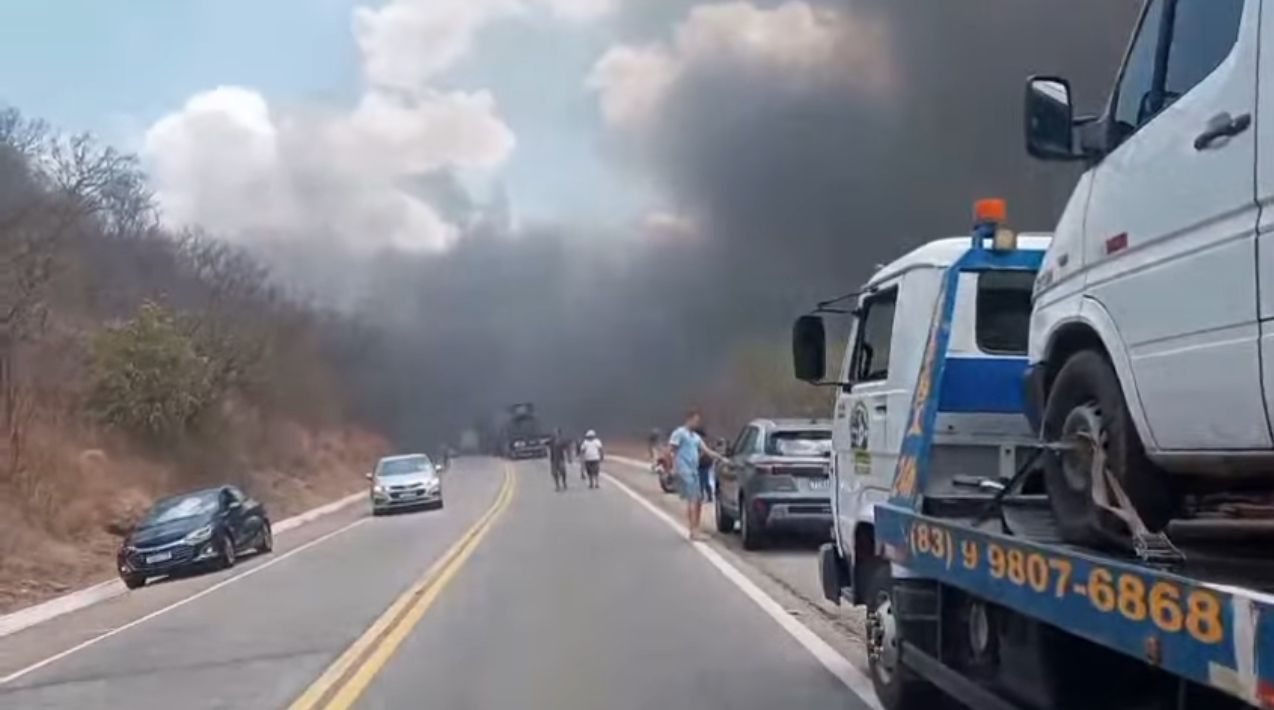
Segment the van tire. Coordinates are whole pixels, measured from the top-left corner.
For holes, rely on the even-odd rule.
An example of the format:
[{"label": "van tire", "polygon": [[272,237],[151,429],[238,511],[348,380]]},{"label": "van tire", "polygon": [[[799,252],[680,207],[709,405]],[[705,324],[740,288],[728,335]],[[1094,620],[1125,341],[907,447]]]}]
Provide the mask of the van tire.
[{"label": "van tire", "polygon": [[[1044,441],[1052,443],[1075,437],[1066,430],[1089,417],[1099,423],[1104,436],[1107,465],[1113,475],[1121,484],[1142,520],[1151,531],[1163,530],[1177,508],[1177,497],[1171,489],[1168,476],[1148,459],[1131,418],[1117,375],[1105,355],[1093,350],[1081,350],[1068,358],[1061,367],[1048,394],[1043,416],[1041,434]],[[1130,547],[1130,534],[1124,522],[1096,505],[1092,499],[1092,478],[1084,463],[1062,454],[1044,456],[1044,478],[1050,502],[1063,538],[1069,543],[1100,547]]]}]

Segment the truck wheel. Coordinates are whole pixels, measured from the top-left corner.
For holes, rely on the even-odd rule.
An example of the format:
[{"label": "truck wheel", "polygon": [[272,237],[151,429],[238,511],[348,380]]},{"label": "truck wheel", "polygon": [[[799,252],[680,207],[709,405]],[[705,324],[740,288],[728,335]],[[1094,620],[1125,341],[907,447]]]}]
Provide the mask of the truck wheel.
[{"label": "truck wheel", "polygon": [[757,519],[751,508],[750,502],[744,497],[740,495],[739,512],[740,516],[741,542],[744,550],[757,550],[763,547],[765,543],[765,536],[764,523]]},{"label": "truck wheel", "polygon": [[869,669],[873,686],[881,705],[887,710],[932,710],[946,706],[940,692],[899,662],[899,650],[901,646],[900,629],[896,619],[892,601],[893,582],[888,563],[881,560],[866,562],[870,567],[863,576],[865,584],[862,595],[867,604],[866,643]]},{"label": "truck wheel", "polygon": [[736,520],[725,511],[722,502],[722,495],[715,496],[714,511],[717,531],[724,534],[734,533]]},{"label": "truck wheel", "polygon": [[1073,450],[1045,457],[1045,483],[1052,508],[1064,539],[1072,544],[1128,547],[1130,534],[1124,522],[1095,504],[1092,497],[1092,445],[1103,446],[1109,471],[1119,481],[1145,525],[1152,531],[1162,530],[1177,508],[1177,497],[1171,489],[1168,477],[1148,460],[1131,418],[1116,373],[1104,355],[1092,350],[1083,350],[1073,355],[1063,364],[1048,395],[1042,422],[1042,437],[1045,441],[1077,444]]}]

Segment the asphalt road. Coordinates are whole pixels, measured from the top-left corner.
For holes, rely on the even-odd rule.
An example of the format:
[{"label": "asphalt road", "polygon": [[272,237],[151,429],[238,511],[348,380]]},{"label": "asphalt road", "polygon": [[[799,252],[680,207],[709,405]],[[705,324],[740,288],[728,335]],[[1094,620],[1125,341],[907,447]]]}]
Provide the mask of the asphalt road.
[{"label": "asphalt road", "polygon": [[554,493],[545,463],[461,459],[444,480],[446,509],[371,519],[363,509],[334,514],[283,539],[273,555],[246,560],[232,571],[159,583],[0,640],[0,702],[2,708],[276,708],[291,707],[444,708],[683,708],[866,707],[810,650],[666,523],[605,480],[602,489]]}]

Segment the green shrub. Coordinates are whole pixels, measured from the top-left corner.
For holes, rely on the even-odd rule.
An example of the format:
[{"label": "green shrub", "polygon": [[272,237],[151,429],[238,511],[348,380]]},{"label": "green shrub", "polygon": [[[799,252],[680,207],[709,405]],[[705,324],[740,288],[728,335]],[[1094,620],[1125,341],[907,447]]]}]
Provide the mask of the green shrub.
[{"label": "green shrub", "polygon": [[153,440],[168,439],[185,433],[216,400],[212,385],[213,369],[207,358],[200,355],[189,337],[183,333],[172,313],[155,303],[145,302],[131,320],[97,333],[92,342],[90,409],[101,422],[140,437]]}]

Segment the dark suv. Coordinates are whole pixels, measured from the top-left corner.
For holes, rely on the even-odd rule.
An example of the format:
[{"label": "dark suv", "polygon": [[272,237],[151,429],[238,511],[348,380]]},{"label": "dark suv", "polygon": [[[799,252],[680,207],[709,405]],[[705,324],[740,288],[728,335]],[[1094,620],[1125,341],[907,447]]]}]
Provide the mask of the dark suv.
[{"label": "dark suv", "polygon": [[715,505],[717,527],[720,532],[732,532],[738,522],[744,548],[753,550],[764,545],[767,535],[777,529],[826,534],[831,530],[832,520],[829,468],[832,442],[831,422],[820,419],[756,419],[745,426],[726,452],[731,462],[718,468],[718,492]]}]

